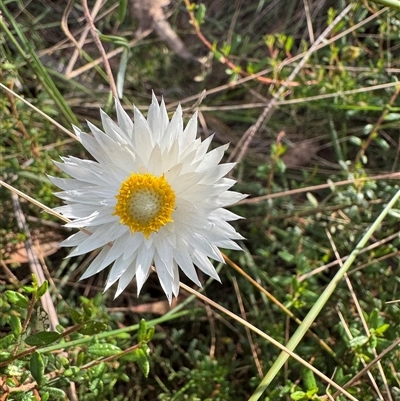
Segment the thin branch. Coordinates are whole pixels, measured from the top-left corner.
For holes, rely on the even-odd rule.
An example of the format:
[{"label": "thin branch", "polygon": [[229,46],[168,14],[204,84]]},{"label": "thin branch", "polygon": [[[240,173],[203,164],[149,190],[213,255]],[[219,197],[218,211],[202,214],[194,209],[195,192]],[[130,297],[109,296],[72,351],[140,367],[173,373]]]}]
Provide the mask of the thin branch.
[{"label": "thin branch", "polygon": [[93,37],[96,45],[102,57],[109,80],[110,87],[113,95],[116,98],[118,98],[118,95],[113,74],[111,69],[110,64],[103,46],[99,38],[93,19],[91,15],[87,4],[87,0],[82,0],[82,3],[84,11],[85,17],[88,23]]}]

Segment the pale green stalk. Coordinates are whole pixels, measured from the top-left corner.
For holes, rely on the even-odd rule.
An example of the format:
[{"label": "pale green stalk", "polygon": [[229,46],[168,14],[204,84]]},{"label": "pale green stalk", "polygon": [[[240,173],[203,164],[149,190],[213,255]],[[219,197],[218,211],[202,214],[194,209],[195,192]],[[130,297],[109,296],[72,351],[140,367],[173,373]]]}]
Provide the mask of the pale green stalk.
[{"label": "pale green stalk", "polygon": [[[87,343],[91,343],[94,339],[111,338],[118,336],[120,334],[139,330],[139,324],[134,325],[130,326],[119,329],[108,331],[103,332],[95,335],[90,336],[86,336],[76,340],[61,342],[50,346],[37,349],[36,352],[43,354],[66,348],[73,347]],[[146,322],[148,328],[171,320],[172,320],[188,315],[193,315],[193,309],[191,310],[186,310],[175,313],[172,311],[160,317]]]},{"label": "pale green stalk", "polygon": [[[307,315],[288,342],[286,346],[288,350],[293,351],[297,346],[311,326],[322,309],[342,279],[344,275],[349,269],[359,253],[363,248],[382,222],[388,213],[400,198],[400,189],[387,205],[359,242],[343,265],[336,274]],[[282,352],[265,376],[253,394],[249,399],[249,401],[257,401],[278,373],[289,357],[289,354]]]},{"label": "pale green stalk", "polygon": [[386,6],[396,9],[400,10],[400,1],[398,0],[371,0],[372,2]]}]

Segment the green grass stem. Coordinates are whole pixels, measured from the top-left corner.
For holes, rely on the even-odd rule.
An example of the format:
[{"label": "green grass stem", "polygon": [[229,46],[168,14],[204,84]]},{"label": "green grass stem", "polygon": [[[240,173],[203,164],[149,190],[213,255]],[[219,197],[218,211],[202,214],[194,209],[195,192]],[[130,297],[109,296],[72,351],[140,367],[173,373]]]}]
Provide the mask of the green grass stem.
[{"label": "green grass stem", "polygon": [[399,10],[400,10],[400,1],[398,0],[370,0],[374,3],[380,4],[386,6]]},{"label": "green grass stem", "polygon": [[80,125],[75,115],[65,100],[37,55],[31,44],[3,2],[0,2],[0,8],[3,14],[12,26],[18,36],[22,46],[18,42],[11,31],[8,28],[7,24],[3,18],[0,18],[0,29],[2,29],[9,39],[15,46],[18,51],[23,58],[30,66],[38,79],[45,89],[48,94],[56,104],[65,119],[71,124]]},{"label": "green grass stem", "polygon": [[[94,339],[98,339],[111,338],[119,335],[119,334],[131,332],[139,330],[139,324],[135,324],[130,326],[119,329],[104,332],[91,336],[86,336],[82,338],[76,340],[65,342],[61,342],[47,347],[41,348],[36,350],[36,352],[43,354],[80,345],[93,342]],[[193,310],[186,310],[175,313],[169,313],[164,315],[160,317],[146,322],[148,327],[154,326],[159,324],[179,318],[188,315],[193,315]]]}]

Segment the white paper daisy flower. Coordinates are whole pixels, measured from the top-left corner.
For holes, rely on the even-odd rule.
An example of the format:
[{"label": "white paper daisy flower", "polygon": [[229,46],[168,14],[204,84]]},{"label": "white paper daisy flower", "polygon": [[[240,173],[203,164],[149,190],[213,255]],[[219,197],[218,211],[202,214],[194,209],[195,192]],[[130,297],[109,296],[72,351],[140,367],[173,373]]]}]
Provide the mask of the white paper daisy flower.
[{"label": "white paper daisy flower", "polygon": [[242,249],[232,240],[244,239],[228,222],[241,217],[223,208],[244,199],[244,195],[229,190],[236,181],[224,177],[234,167],[234,163],[219,164],[228,145],[224,145],[207,153],[212,137],[197,140],[197,115],[192,116],[184,130],[181,109],[179,105],[170,122],[163,100],[159,105],[154,95],[146,119],[134,106],[134,123],[116,100],[117,124],[101,110],[101,116],[104,132],[88,122],[92,135],[87,134],[74,127],[76,135],[96,161],[84,160],[74,157],[62,158],[63,163],[57,163],[60,169],[72,177],[68,179],[50,177],[53,183],[64,190],[55,194],[67,203],[55,210],[72,220],[68,227],[86,228],[62,242],[61,246],[76,247],[69,256],[76,256],[102,248],[81,278],[88,278],[113,264],[106,283],[105,291],[118,280],[117,297],[125,288],[136,275],[138,295],[150,272],[150,267],[154,266],[162,287],[171,303],[173,293],[176,297],[179,290],[179,267],[195,284],[201,286],[194,266],[219,281],[218,275],[209,259],[224,262],[219,247],[238,250]]}]

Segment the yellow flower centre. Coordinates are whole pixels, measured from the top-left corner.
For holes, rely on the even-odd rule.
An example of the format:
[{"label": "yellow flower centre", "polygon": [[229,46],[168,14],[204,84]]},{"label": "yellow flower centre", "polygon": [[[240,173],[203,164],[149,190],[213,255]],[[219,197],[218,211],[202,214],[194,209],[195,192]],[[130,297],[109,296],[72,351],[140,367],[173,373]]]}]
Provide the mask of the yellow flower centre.
[{"label": "yellow flower centre", "polygon": [[142,232],[147,239],[152,232],[156,232],[162,227],[173,220],[171,216],[174,210],[176,197],[174,192],[164,176],[157,177],[151,174],[142,174],[132,173],[121,185],[117,197],[117,202],[113,215],[119,215],[121,223],[127,225],[132,232]]}]

